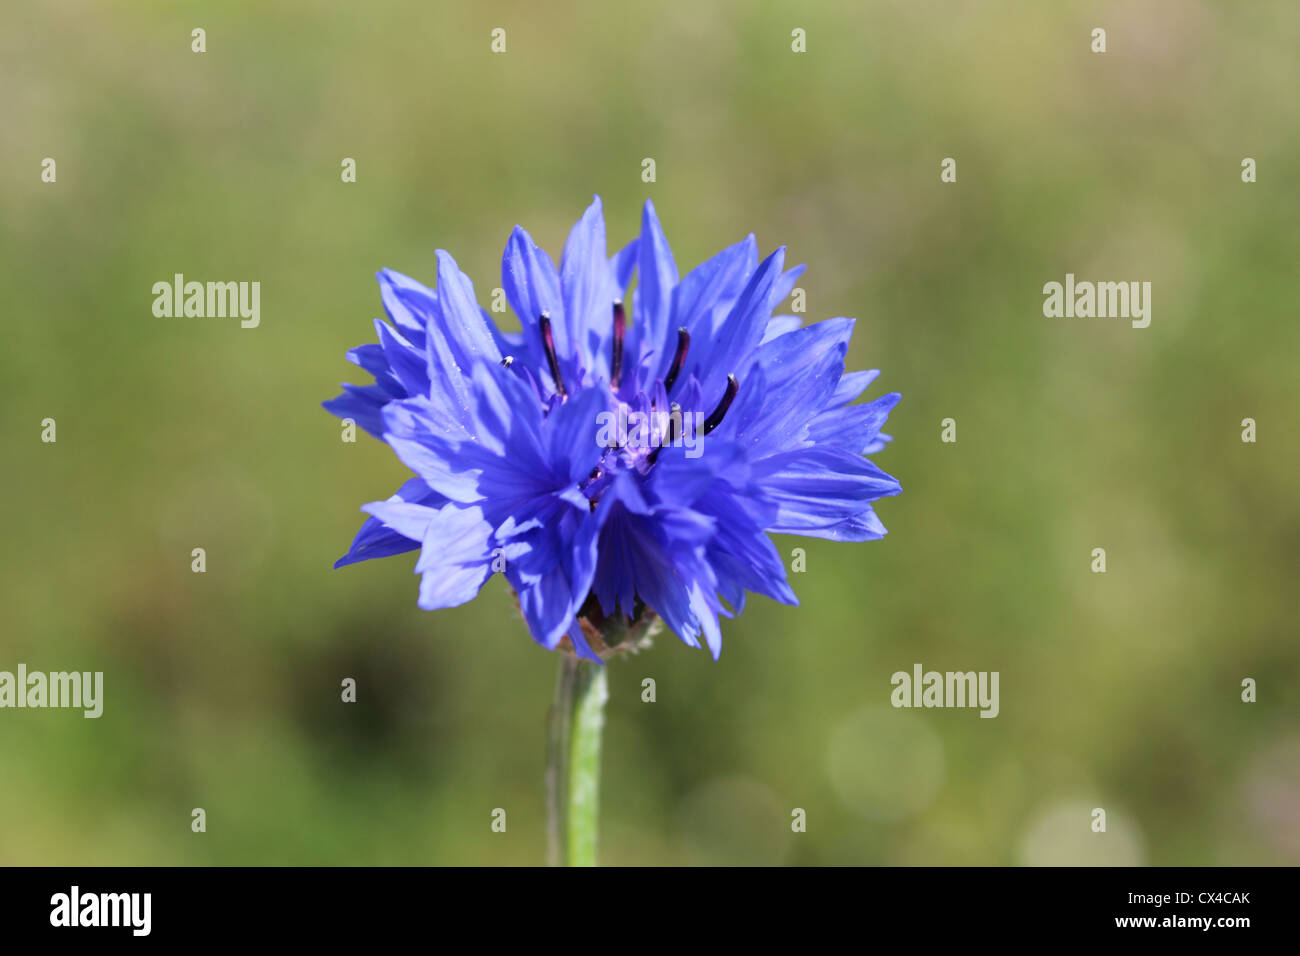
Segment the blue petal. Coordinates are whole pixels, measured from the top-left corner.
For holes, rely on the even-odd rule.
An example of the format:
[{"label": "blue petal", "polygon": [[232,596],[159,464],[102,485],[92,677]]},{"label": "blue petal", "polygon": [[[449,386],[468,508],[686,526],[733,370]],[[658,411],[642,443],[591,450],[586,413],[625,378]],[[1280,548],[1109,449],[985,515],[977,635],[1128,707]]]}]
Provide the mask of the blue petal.
[{"label": "blue petal", "polygon": [[777,338],[800,328],[803,323],[800,317],[793,315],[775,315],[769,321],[760,344],[765,344]]},{"label": "blue petal", "polygon": [[797,328],[763,343],[755,352],[750,361],[763,367],[771,381],[799,375],[804,371],[818,364],[825,355],[838,350],[841,355],[845,354],[856,322],[848,318],[832,318],[811,325]]},{"label": "blue petal", "polygon": [[525,533],[530,549],[507,564],[506,575],[518,594],[520,606],[534,640],[551,650],[567,632],[591,588],[596,565],[597,523],[585,510],[568,509],[546,519],[544,524]]},{"label": "blue petal", "polygon": [[583,635],[581,626],[575,618],[567,633],[577,654],[581,658],[592,661],[603,666],[604,662],[593,651]]},{"label": "blue petal", "polygon": [[584,390],[551,413],[544,426],[551,472],[569,483],[579,482],[586,478],[599,461],[605,450],[597,441],[598,427],[598,415],[610,409],[610,398],[607,389],[599,387]]},{"label": "blue petal", "polygon": [[711,341],[697,351],[692,340],[692,352],[696,354],[693,372],[700,381],[706,398],[719,397],[724,390],[727,376],[739,370],[742,362],[760,341],[771,313],[770,295],[775,281],[779,275],[784,257],[784,247],[780,247],[765,260],[752,277]]},{"label": "blue petal", "polygon": [[671,298],[671,328],[674,334],[677,327],[686,327],[694,339],[706,342],[712,338],[716,324],[725,316],[724,308],[729,309],[741,292],[757,266],[757,244],[752,234],[740,242],[720,252],[688,273],[673,290]]},{"label": "blue petal", "polygon": [[[389,556],[414,550],[420,546],[420,537],[414,540],[389,527],[376,517],[370,517],[363,524],[346,555],[334,563],[336,568],[377,557]],[[446,499],[431,490],[422,479],[414,478],[407,481],[389,501],[394,502],[413,502],[437,508],[446,503]]]},{"label": "blue petal", "polygon": [[428,326],[441,316],[437,293],[415,280],[391,269],[382,269],[376,275],[380,288],[381,298],[387,315],[409,340],[422,344]]},{"label": "blue petal", "polygon": [[848,517],[837,523],[826,527],[806,530],[800,533],[806,536],[823,538],[843,542],[857,542],[882,539],[887,532],[872,508],[868,507],[864,510]]},{"label": "blue petal", "polygon": [[809,425],[808,437],[811,441],[858,454],[866,454],[883,446],[883,442],[878,441],[879,431],[886,421],[890,412],[902,396],[896,392],[879,397],[872,402],[830,409],[817,415]]},{"label": "blue petal", "polygon": [[781,383],[774,387],[765,387],[769,378],[757,367],[751,368],[741,380],[738,398],[718,429],[710,437],[730,438],[743,445],[751,462],[781,452],[809,445],[808,418],[825,403],[841,373],[843,362],[843,346],[836,346],[833,351],[820,356],[815,364],[790,379],[780,372],[773,372],[769,380]]},{"label": "blue petal", "polygon": [[772,541],[752,514],[755,509],[729,491],[726,485],[719,483],[697,502],[696,508],[715,518],[715,534],[709,544],[709,558],[718,576],[720,590],[734,606],[742,603],[744,590],[760,593],[786,604],[798,604],[797,600],[787,581],[785,564]]},{"label": "blue petal", "polygon": [[375,319],[375,326],[384,355],[393,373],[401,383],[407,395],[425,395],[429,390],[429,382],[426,357],[420,350],[381,320]]},{"label": "blue petal", "polygon": [[806,271],[806,265],[801,264],[785,272],[774,285],[772,301],[774,305],[783,301],[792,291],[799,278]]},{"label": "blue petal", "polygon": [[782,453],[752,464],[754,479],[778,508],[776,519],[766,530],[773,533],[808,534],[810,530],[835,524],[864,510],[871,501],[901,492],[900,484],[865,458],[834,448],[813,447]]},{"label": "blue petal", "polygon": [[428,525],[415,571],[422,576],[418,605],[426,611],[457,606],[466,603],[475,597],[491,572],[492,550],[492,528],[484,518],[482,510],[476,507],[463,508],[450,503],[434,513]]},{"label": "blue petal", "polygon": [[323,408],[341,419],[351,419],[366,432],[381,440],[384,432],[383,409],[393,399],[381,386],[358,386],[345,383],[342,387],[345,392],[335,398],[322,403]]},{"label": "blue petal", "polygon": [[417,398],[387,404],[383,409],[384,427],[383,437],[404,464],[428,483],[430,487],[454,501],[472,504],[480,497],[477,489],[478,471],[466,465],[457,456],[458,445],[455,440],[460,423],[444,418],[429,400]]},{"label": "blue petal", "polygon": [[862,394],[866,389],[880,374],[880,370],[846,372],[838,384],[827,407],[837,407],[848,404]]},{"label": "blue petal", "polygon": [[634,238],[610,259],[610,268],[614,275],[621,294],[625,292],[631,280],[632,274],[636,267],[639,253],[639,238]]},{"label": "blue petal", "polygon": [[698,637],[710,625],[695,613],[703,595],[693,593],[691,571],[701,569],[703,545],[713,531],[713,520],[685,509],[654,509],[647,507],[629,474],[624,472],[607,490],[596,510],[596,519],[601,526],[596,570],[591,588],[607,617],[619,612],[629,617],[635,613],[635,597],[641,597],[688,646],[699,646]]},{"label": "blue petal", "polygon": [[652,349],[661,354],[668,348],[669,338],[675,338],[675,331],[668,333],[671,296],[678,281],[678,271],[670,248],[662,230],[652,200],[647,200],[643,210],[641,231],[639,239],[637,272],[638,282],[635,301],[634,350],[638,353],[643,349]]},{"label": "blue petal", "polygon": [[491,327],[476,299],[472,282],[459,268],[451,255],[443,250],[437,250],[438,272],[438,291],[441,308],[441,327],[453,349],[453,356],[462,369],[477,360],[500,361],[501,354],[491,333]]},{"label": "blue petal", "polygon": [[721,633],[716,611],[717,602],[699,581],[693,581],[689,589],[691,609],[714,660],[719,659],[721,648]]},{"label": "blue petal", "polygon": [[[502,264],[503,285],[507,298],[519,319],[531,354],[538,357],[544,355],[538,322],[543,313],[550,314],[557,353],[563,374],[572,373],[574,364],[574,345],[569,341],[560,278],[550,257],[534,243],[531,237],[522,227],[516,226],[507,244]],[[549,378],[549,373],[539,368],[539,373]]]},{"label": "blue petal", "polygon": [[[827,405],[842,374],[844,358],[854,321],[849,319],[832,319],[799,329],[761,346],[740,375],[741,389],[761,398],[729,411],[720,435],[733,434],[748,447],[750,461],[809,441],[808,420]],[[764,387],[767,382],[780,383],[779,387]]]},{"label": "blue petal", "polygon": [[561,281],[568,341],[575,346],[578,367],[599,372],[607,379],[609,357],[602,344],[607,340],[612,320],[612,304],[618,293],[607,260],[605,226],[600,198],[597,196],[571,231],[564,250],[561,263]]},{"label": "blue petal", "polygon": [[535,641],[549,650],[553,650],[567,632],[574,618],[574,610],[571,597],[571,583],[557,564],[548,572],[533,583],[525,586],[513,582],[525,620]]},{"label": "blue petal", "polygon": [[883,450],[892,439],[892,436],[882,432],[877,435],[866,447],[863,451],[863,454],[870,455]]},{"label": "blue petal", "polygon": [[388,528],[416,542],[423,542],[430,524],[438,513],[438,508],[400,500],[391,500],[372,502],[363,506],[361,510],[375,518]]},{"label": "blue petal", "polygon": [[378,385],[393,398],[398,399],[408,397],[409,393],[393,373],[382,346],[375,344],[366,344],[349,350],[345,357],[351,362],[369,372],[374,376]]}]

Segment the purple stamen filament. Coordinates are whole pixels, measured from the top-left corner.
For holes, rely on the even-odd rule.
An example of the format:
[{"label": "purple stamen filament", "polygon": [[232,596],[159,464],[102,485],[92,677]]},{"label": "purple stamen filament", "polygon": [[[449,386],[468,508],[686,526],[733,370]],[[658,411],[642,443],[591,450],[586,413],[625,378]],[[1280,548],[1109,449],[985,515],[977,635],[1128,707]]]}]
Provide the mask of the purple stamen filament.
[{"label": "purple stamen filament", "polygon": [[626,322],[624,308],[622,300],[616,300],[613,305],[613,351],[611,365],[611,387],[616,390],[620,387]]},{"label": "purple stamen filament", "polygon": [[682,327],[678,329],[678,335],[676,349],[670,369],[664,381],[665,392],[670,392],[682,368],[690,343],[690,334],[686,328]]},{"label": "purple stamen filament", "polygon": [[726,390],[722,398],[711,414],[706,419],[703,426],[703,434],[707,435],[720,424],[736,395],[739,387],[736,377],[732,374],[728,376]]},{"label": "purple stamen filament", "polygon": [[673,402],[670,407],[670,411],[666,428],[662,441],[650,454],[647,458],[648,464],[654,464],[660,452],[665,445],[671,445],[677,436],[676,428],[682,421],[682,412],[679,403]]},{"label": "purple stamen filament", "polygon": [[539,318],[539,327],[550,372],[554,382],[557,394],[562,397],[567,397],[567,393],[560,370],[555,348],[553,331],[549,314],[544,311]]}]

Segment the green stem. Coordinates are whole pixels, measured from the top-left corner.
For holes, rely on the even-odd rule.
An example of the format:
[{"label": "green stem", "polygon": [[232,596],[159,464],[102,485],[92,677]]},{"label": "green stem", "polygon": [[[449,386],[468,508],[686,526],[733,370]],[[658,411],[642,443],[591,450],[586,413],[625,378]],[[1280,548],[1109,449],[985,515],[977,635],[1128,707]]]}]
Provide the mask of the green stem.
[{"label": "green stem", "polygon": [[572,705],[574,679],[576,675],[575,663],[567,654],[558,653],[560,662],[552,704],[548,715],[547,758],[545,777],[546,790],[547,838],[547,860],[549,866],[563,866],[566,861],[565,795],[567,780],[569,727]]},{"label": "green stem", "polygon": [[592,866],[596,864],[599,800],[599,779],[604,710],[608,694],[605,666],[580,660],[561,652],[554,699],[548,721],[548,755],[546,776],[548,861],[550,865]]},{"label": "green stem", "polygon": [[575,684],[573,717],[570,729],[570,747],[568,803],[568,837],[569,865],[574,866],[596,866],[599,813],[599,789],[602,737],[604,725],[604,708],[608,697],[606,667],[591,661],[579,661]]}]

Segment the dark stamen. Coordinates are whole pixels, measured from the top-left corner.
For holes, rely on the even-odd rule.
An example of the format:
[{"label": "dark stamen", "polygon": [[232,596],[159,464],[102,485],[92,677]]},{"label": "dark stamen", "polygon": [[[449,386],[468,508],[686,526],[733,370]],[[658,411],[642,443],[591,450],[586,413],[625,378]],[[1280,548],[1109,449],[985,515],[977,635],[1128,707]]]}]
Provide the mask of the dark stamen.
[{"label": "dark stamen", "polygon": [[738,382],[734,375],[728,375],[726,391],[717,406],[704,422],[703,434],[707,435],[720,424],[736,395],[739,387]]},{"label": "dark stamen", "polygon": [[676,402],[671,402],[670,411],[664,444],[671,444],[676,438],[680,427],[682,423],[682,417],[681,406]]},{"label": "dark stamen", "polygon": [[690,334],[684,326],[678,329],[677,346],[670,369],[664,381],[665,391],[670,392],[682,368],[690,343]]},{"label": "dark stamen", "polygon": [[611,365],[611,385],[612,389],[618,389],[621,381],[621,377],[626,320],[622,300],[616,300],[613,304],[613,351]]},{"label": "dark stamen", "polygon": [[501,359],[500,364],[502,367],[509,368],[512,364],[514,359],[512,355],[506,355]]},{"label": "dark stamen", "polygon": [[619,436],[626,436],[627,432],[628,418],[628,408],[620,402],[617,411],[617,434],[610,437],[609,442],[606,446],[607,450],[617,450],[622,447],[619,443]]},{"label": "dark stamen", "polygon": [[543,312],[539,318],[539,326],[548,363],[550,372],[554,381],[557,394],[563,397],[567,397],[567,392],[560,371],[554,343],[554,337],[549,313]]},{"label": "dark stamen", "polygon": [[648,463],[653,465],[663,447],[667,445],[671,445],[677,436],[676,428],[682,424],[681,406],[673,401],[670,408],[666,430],[662,441],[650,454],[647,459]]}]

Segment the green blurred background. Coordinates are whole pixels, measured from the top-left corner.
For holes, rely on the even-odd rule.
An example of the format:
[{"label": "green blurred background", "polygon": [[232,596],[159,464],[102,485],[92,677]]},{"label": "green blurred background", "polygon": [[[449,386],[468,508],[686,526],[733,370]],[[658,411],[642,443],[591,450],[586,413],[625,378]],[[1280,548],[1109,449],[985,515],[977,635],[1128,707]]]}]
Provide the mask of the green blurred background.
[{"label": "green blurred background", "polygon": [[[373,271],[386,265],[433,284],[435,247],[452,250],[487,305],[509,229],[522,222],[553,255],[594,192],[604,197],[613,248],[634,235],[643,199],[655,200],[682,271],[747,233],[805,263],[808,317],[858,316],[849,367],[885,370],[873,392],[902,391],[881,463],[907,490],[879,507],[889,538],[860,546],[782,538],[809,551],[797,609],[758,599],[726,628],[721,662],[663,635],[651,652],[611,664],[601,852],[604,863],[977,864],[1064,863],[1236,864],[1300,862],[1300,718],[1295,615],[1300,526],[1297,480],[1300,10],[1292,2],[939,3],[191,3],[7,3],[0,15],[0,445],[1,449],[0,669],[104,670],[105,713],[0,710],[0,864],[533,864],[543,860],[543,728],[557,660],[532,644],[499,577],[470,607],[419,612],[412,555],[332,571],[360,522],[359,505],[389,495],[407,474],[390,451],[364,435],[350,445],[318,403],[363,376],[343,360],[381,311]],[[928,669],[1000,671],[1001,714],[889,708],[890,675],[920,662]],[[1042,286],[1064,277],[1153,282],[1153,324],[1043,318]],[[153,317],[151,285],[178,272],[196,280],[260,280],[262,323]],[[1108,810],[1107,834],[1090,833],[1090,808]],[[941,158],[957,158],[958,182],[940,183]],[[1240,702],[1242,678],[1259,680],[1258,703]],[[1090,573],[1092,548],[1107,548],[1108,573]],[[1108,53],[1089,52],[1095,26],[1108,29]],[[507,29],[507,54],[490,53],[492,28]],[[339,703],[346,676],[358,679],[358,703]],[[57,159],[57,184],[40,182],[42,158]],[[1240,441],[1242,418],[1258,420],[1258,443]],[[191,573],[191,548],[207,549],[207,573]],[[207,833],[190,832],[191,808],[207,810]],[[342,158],[357,159],[358,182],[340,182]],[[57,444],[39,441],[43,418],[57,419]],[[1258,183],[1240,181],[1245,156],[1258,160]],[[957,444],[939,441],[944,417],[957,420]],[[192,28],[207,30],[207,53],[190,52]],[[657,160],[657,183],[641,182],[642,158]],[[641,703],[642,678],[657,680],[657,702]],[[794,807],[807,810],[807,833],[790,832]],[[495,807],[508,810],[506,834],[489,829]],[[806,29],[808,53],[791,52],[793,28]]]}]

